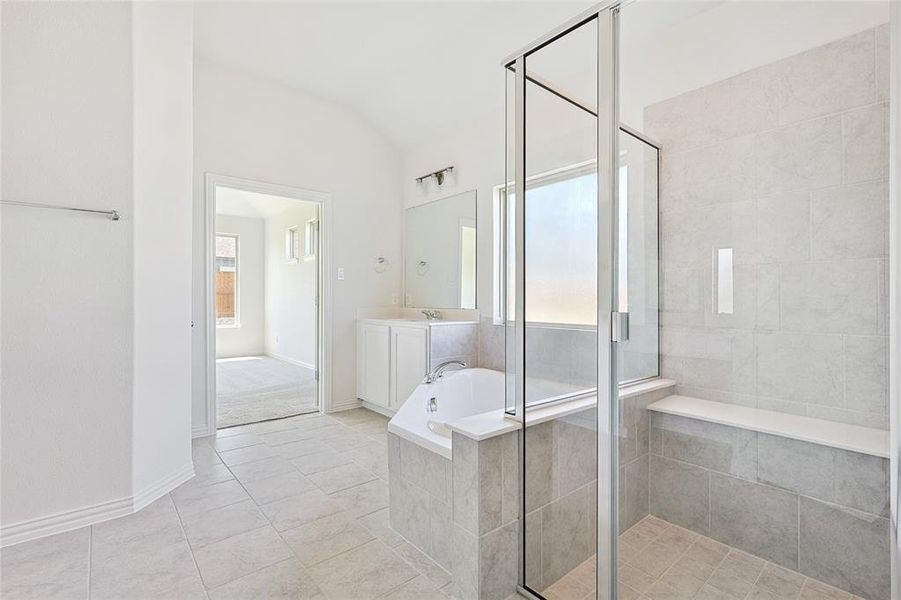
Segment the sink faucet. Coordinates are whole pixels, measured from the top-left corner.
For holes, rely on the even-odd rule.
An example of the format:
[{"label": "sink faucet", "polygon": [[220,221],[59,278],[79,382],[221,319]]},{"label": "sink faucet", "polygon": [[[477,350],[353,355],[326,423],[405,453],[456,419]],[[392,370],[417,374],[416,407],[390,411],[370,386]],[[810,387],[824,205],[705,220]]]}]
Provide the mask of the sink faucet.
[{"label": "sink faucet", "polygon": [[423,381],[426,384],[431,384],[442,377],[443,377],[444,371],[451,366],[457,365],[463,368],[467,367],[466,363],[458,360],[449,360],[438,365],[430,371]]},{"label": "sink faucet", "polygon": [[440,311],[433,309],[424,309],[420,311],[425,316],[427,320],[437,320],[441,318],[441,314]]}]

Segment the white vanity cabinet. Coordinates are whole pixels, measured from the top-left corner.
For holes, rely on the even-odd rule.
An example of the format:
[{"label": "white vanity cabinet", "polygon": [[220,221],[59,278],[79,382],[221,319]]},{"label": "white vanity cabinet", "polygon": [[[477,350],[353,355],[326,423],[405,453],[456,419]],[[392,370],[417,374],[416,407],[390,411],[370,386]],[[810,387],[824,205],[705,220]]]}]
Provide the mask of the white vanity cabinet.
[{"label": "white vanity cabinet", "polygon": [[362,320],[357,322],[357,398],[391,411],[397,410],[428,372],[429,339],[430,327],[426,324],[388,324],[383,321]]},{"label": "white vanity cabinet", "polygon": [[356,380],[357,398],[388,414],[393,414],[406,400],[432,367],[448,359],[462,360],[473,366],[477,363],[477,322],[430,321],[409,319],[386,319],[366,318],[357,320],[356,331]]},{"label": "white vanity cabinet", "polygon": [[430,327],[417,327],[391,326],[390,331],[390,386],[389,407],[392,411],[396,411],[410,395],[428,372],[428,362]]},{"label": "white vanity cabinet", "polygon": [[389,325],[360,321],[357,324],[357,376],[356,385],[358,398],[383,407],[389,407],[391,390],[390,377],[390,349],[391,341]]}]

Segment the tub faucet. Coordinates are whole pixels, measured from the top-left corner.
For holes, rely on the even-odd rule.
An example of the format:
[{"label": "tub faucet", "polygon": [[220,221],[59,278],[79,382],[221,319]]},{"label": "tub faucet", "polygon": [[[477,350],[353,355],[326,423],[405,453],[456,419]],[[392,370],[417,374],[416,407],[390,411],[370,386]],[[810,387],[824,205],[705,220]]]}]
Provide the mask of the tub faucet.
[{"label": "tub faucet", "polygon": [[438,365],[429,372],[423,381],[426,384],[431,384],[443,376],[445,370],[451,366],[457,365],[463,368],[467,367],[466,363],[458,360],[449,360]]}]

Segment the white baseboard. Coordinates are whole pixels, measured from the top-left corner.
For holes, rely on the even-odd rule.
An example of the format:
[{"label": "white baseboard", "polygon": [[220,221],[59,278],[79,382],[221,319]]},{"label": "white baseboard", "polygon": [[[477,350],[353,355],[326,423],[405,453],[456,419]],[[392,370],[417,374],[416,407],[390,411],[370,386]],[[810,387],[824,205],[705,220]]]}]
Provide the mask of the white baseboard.
[{"label": "white baseboard", "polygon": [[194,476],[193,463],[189,463],[171,474],[161,479],[133,496],[100,503],[94,505],[0,527],[0,548],[77,529],[134,513],[166,494]]},{"label": "white baseboard", "polygon": [[362,404],[359,399],[353,398],[355,399],[346,400],[339,403],[332,404],[328,412],[338,412],[346,410],[350,410],[355,408],[359,408]]},{"label": "white baseboard", "polygon": [[298,360],[283,356],[277,354],[267,353],[267,355],[273,358],[299,366],[312,370],[315,370],[315,365]]},{"label": "white baseboard", "polygon": [[156,500],[173,490],[183,483],[194,477],[194,469],[193,462],[190,462],[181,468],[166,476],[137,493],[133,497],[133,512],[137,512]]},{"label": "white baseboard", "polygon": [[65,532],[133,513],[133,504],[131,496],[121,499],[105,502],[82,508],[63,512],[6,526],[0,527],[0,547],[3,547]]},{"label": "white baseboard", "polygon": [[215,430],[210,428],[206,423],[202,425],[196,425],[192,427],[192,438],[206,437],[215,434]]},{"label": "white baseboard", "polygon": [[365,401],[361,401],[362,407],[390,418],[395,415],[396,411],[376,404]]}]

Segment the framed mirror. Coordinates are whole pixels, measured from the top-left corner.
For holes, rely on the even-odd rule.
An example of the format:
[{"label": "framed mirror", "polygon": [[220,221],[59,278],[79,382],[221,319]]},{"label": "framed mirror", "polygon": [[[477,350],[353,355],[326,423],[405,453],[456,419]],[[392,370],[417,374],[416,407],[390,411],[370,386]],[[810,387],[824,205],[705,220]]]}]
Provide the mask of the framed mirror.
[{"label": "framed mirror", "polygon": [[449,309],[476,309],[477,263],[477,192],[472,190],[410,208],[405,209],[404,296],[406,307]]}]

